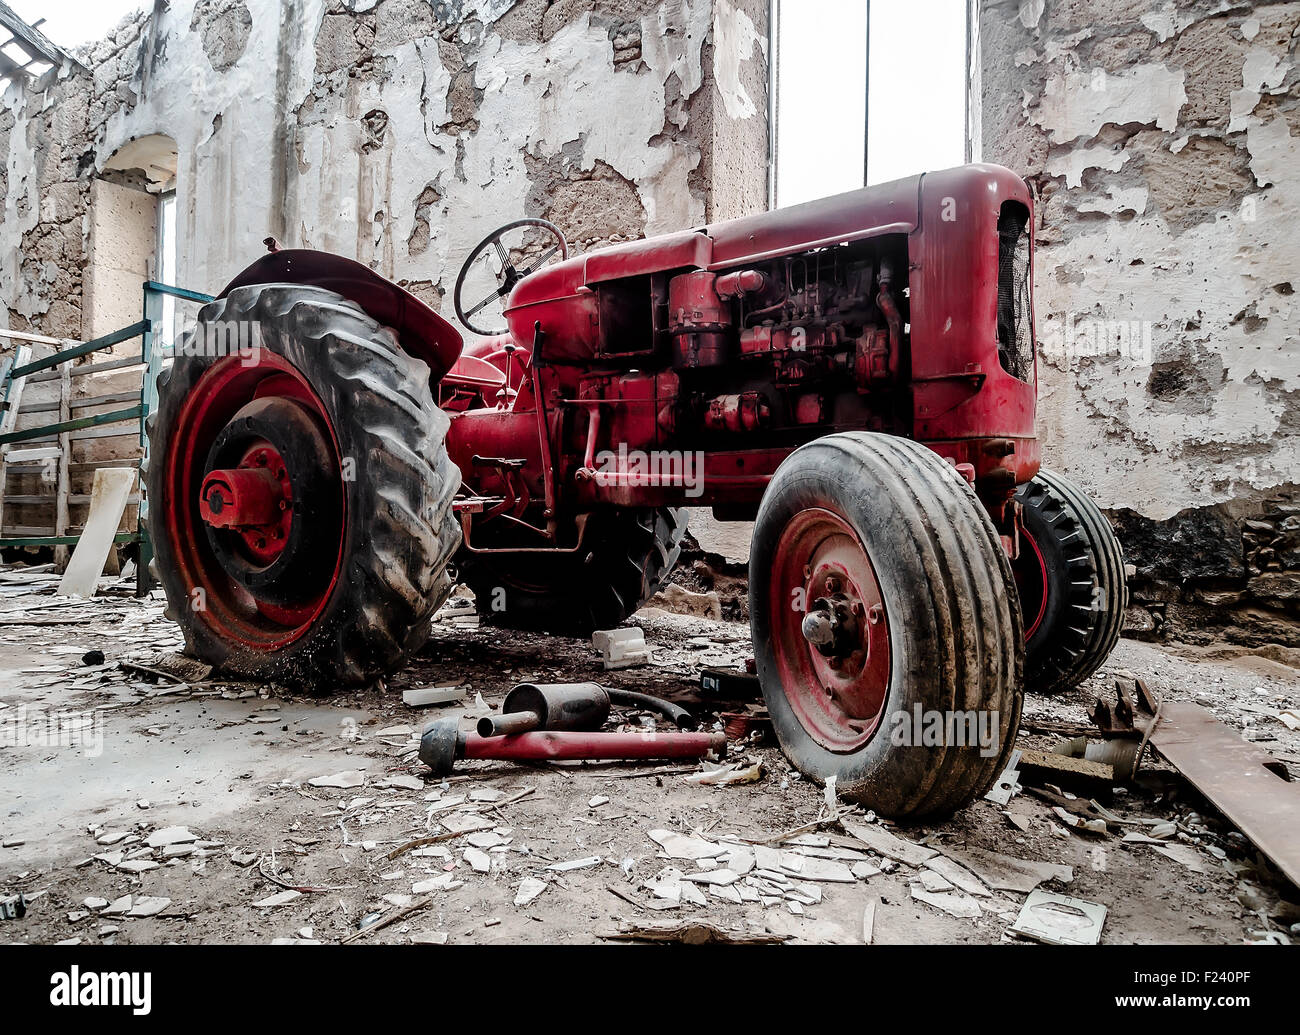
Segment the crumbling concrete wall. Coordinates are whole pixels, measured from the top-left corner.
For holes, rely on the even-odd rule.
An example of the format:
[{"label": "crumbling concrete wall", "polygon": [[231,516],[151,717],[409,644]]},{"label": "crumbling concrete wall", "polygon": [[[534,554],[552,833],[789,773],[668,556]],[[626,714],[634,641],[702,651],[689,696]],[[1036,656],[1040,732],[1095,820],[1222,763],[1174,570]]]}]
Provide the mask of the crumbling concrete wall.
[{"label": "crumbling concrete wall", "polygon": [[[94,214],[91,184],[124,143],[160,133],[176,141],[178,282],[213,293],[261,253],[268,234],[287,247],[323,248],[359,259],[444,311],[460,263],[478,241],[502,222],[527,215],[555,220],[582,249],[763,209],[767,194],[767,3],[758,0],[174,0],[128,17],[109,37],[29,88],[11,87],[0,104],[0,314],[10,327],[74,338],[103,329],[95,314],[106,310],[97,270],[90,298],[82,284]],[[138,284],[127,305],[139,306]]]},{"label": "crumbling concrete wall", "polygon": [[1036,306],[1040,344],[1040,425],[1046,464],[1079,479],[1116,518],[1135,572],[1131,631],[1300,644],[1300,341],[1300,310],[1293,296],[1300,279],[1300,3],[1230,3],[1219,0],[985,0],[979,5],[980,149],[985,160],[1004,163],[1029,178],[1037,196]]},{"label": "crumbling concrete wall", "polygon": [[[558,221],[582,248],[763,208],[766,200],[766,4],[758,0],[468,0],[450,4],[417,0],[293,0],[179,0],[128,20],[110,39],[80,55],[87,69],[64,68],[41,93],[11,91],[0,124],[10,175],[0,233],[0,261],[9,263],[0,291],[14,318],[76,334],[81,291],[74,274],[85,238],[88,182],[113,152],[132,139],[159,132],[177,140],[179,279],[188,287],[215,290],[260,252],[262,238],[273,234],[285,245],[325,248],[360,259],[439,305],[465,252],[491,229],[508,218],[537,214]],[[61,254],[41,263],[23,235],[56,232],[36,208],[64,193]]]}]

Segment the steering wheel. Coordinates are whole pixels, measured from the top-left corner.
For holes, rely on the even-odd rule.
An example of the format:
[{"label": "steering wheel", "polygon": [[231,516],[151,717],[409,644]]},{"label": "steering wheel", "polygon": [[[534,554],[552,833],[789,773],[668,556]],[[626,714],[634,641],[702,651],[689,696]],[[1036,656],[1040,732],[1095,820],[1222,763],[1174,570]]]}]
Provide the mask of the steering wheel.
[{"label": "steering wheel", "polygon": [[[453,300],[456,314],[462,324],[472,332],[486,336],[500,335],[508,331],[502,313],[500,328],[489,329],[472,321],[488,307],[503,300],[522,279],[538,270],[558,253],[561,259],[567,258],[567,243],[561,229],[549,221],[538,218],[527,218],[508,223],[500,227],[478,244],[461,267],[455,286]],[[463,299],[467,278],[471,272],[486,271],[487,277],[480,277],[484,287],[476,294],[481,296],[489,279],[495,282],[495,289],[467,308]],[[554,239],[555,243],[545,247],[545,237],[540,251],[529,257],[536,247],[534,240],[537,235],[525,235],[524,243],[512,249],[506,246],[503,239],[514,230],[538,228]],[[521,255],[520,266],[511,255]]]}]

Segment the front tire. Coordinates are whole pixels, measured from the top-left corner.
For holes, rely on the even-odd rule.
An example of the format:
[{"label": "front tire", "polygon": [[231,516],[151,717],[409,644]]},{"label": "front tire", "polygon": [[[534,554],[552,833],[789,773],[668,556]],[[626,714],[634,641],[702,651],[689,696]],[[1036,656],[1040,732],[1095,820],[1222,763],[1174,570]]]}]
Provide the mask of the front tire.
[{"label": "front tire", "polygon": [[1104,662],[1118,642],[1128,598],[1122,549],[1107,518],[1075,482],[1057,473],[1042,471],[1030,482],[1021,486],[1015,496],[1021,506],[1022,543],[1015,571],[1026,627],[1026,686],[1031,693],[1054,694],[1071,689],[1093,674]]},{"label": "front tire", "polygon": [[326,688],[367,683],[397,668],[428,637],[430,616],[451,592],[446,564],[461,538],[451,505],[461,478],[443,448],[449,420],[433,403],[425,364],[402,351],[393,335],[356,305],[329,291],[291,283],[239,287],[202,308],[197,326],[159,377],[159,407],[149,420],[150,448],[146,487],[156,569],[168,600],[168,615],[182,627],[189,653],[232,675]]},{"label": "front tire", "polygon": [[[1017,733],[1022,695],[1023,636],[1007,558],[991,520],[966,482],[937,454],[910,440],[870,433],[845,433],[821,438],[793,452],[777,470],[760,504],[752,546],[749,589],[752,638],[762,688],[781,749],[802,772],[820,781],[836,776],[838,792],[892,818],[950,814],[986,791],[1004,768]],[[936,715],[941,724],[962,724],[935,744],[924,728]]]}]

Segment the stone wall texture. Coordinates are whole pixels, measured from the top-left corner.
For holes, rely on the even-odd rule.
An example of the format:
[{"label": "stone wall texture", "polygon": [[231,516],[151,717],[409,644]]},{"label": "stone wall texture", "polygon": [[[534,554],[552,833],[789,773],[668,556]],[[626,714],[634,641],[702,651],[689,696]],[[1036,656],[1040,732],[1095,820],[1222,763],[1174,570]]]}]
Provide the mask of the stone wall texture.
[{"label": "stone wall texture", "polygon": [[1300,270],[1300,3],[1233,3],[1222,0],[981,0],[978,9],[978,155],[1009,166],[1029,179],[1037,196],[1036,308],[1040,341],[1040,427],[1047,465],[1076,477],[1113,516],[1134,569],[1130,633],[1300,645],[1300,308],[1294,298]]}]

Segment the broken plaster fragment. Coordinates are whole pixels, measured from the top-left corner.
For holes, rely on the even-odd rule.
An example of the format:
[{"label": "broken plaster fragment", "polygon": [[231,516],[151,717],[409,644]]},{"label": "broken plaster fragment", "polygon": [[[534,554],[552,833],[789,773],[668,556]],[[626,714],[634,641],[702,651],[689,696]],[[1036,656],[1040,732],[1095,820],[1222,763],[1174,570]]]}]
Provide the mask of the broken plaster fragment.
[{"label": "broken plaster fragment", "polygon": [[981,914],[980,906],[974,898],[962,892],[931,892],[914,883],[911,887],[911,894],[914,899],[939,909],[955,917],[964,918],[978,918]]},{"label": "broken plaster fragment", "polygon": [[547,884],[542,880],[532,877],[526,877],[521,881],[513,902],[516,907],[526,906],[538,898],[547,888]]}]

